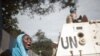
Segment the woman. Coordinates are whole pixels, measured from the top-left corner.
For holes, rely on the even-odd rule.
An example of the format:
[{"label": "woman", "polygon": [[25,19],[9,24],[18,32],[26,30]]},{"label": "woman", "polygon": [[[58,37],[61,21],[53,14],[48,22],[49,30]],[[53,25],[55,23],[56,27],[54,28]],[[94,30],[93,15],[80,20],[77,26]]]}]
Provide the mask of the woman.
[{"label": "woman", "polygon": [[32,42],[30,37],[28,36],[30,35],[25,34],[21,34],[17,37],[15,46],[12,50],[12,56],[28,56],[28,50],[30,47]]}]

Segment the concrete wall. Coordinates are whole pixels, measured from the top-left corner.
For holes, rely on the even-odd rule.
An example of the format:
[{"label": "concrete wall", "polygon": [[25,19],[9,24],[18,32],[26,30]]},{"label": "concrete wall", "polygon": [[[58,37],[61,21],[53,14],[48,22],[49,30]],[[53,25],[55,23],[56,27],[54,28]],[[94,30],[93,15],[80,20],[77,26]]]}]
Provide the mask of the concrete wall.
[{"label": "concrete wall", "polygon": [[12,36],[4,30],[2,30],[2,35],[0,48],[0,53],[8,49],[10,49],[14,46],[14,42],[15,38],[14,37],[10,37]]},{"label": "concrete wall", "polygon": [[4,51],[7,49],[9,49],[10,36],[6,31],[2,30],[2,35],[1,46],[1,50]]}]

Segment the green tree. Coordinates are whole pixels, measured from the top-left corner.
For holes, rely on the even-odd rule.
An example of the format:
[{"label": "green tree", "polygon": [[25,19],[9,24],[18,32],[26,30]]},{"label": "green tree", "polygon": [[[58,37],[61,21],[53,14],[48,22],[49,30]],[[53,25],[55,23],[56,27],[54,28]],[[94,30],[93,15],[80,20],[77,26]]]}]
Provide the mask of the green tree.
[{"label": "green tree", "polygon": [[[45,2],[45,0],[2,0],[2,6],[1,4],[2,8],[2,12],[3,24],[3,28],[8,32],[11,34],[16,35],[20,33],[22,31],[18,30],[17,22],[18,24],[17,18],[15,18],[11,17],[19,13],[20,10],[25,11],[26,8],[28,8],[32,11],[29,13],[34,14],[34,13],[41,14],[42,15],[47,14],[53,11],[54,9],[52,8],[55,8],[51,5],[50,5],[46,8],[42,8],[41,5],[42,4],[46,3]],[[69,6],[71,2],[70,1],[70,0],[67,1],[69,2],[65,2],[64,0],[47,0],[52,4],[59,1],[64,4],[65,7]]]},{"label": "green tree", "polygon": [[17,25],[18,23],[17,18],[11,17],[19,13],[20,10],[23,10],[24,12],[25,8],[30,7],[34,4],[39,2],[37,1],[39,0],[2,0],[2,5],[1,3],[2,8],[2,12],[3,24],[3,29],[4,29],[9,33],[14,36],[18,35],[21,31],[22,30],[19,30]]},{"label": "green tree", "polygon": [[52,56],[53,48],[52,49],[52,44],[53,42],[49,39],[44,36],[46,35],[42,33],[45,33],[40,30],[35,34],[38,38],[38,41],[34,42],[32,45],[32,50],[39,55],[46,56]]},{"label": "green tree", "polygon": [[18,9],[17,11],[18,7],[18,6],[15,2],[17,1],[12,0],[8,1],[10,0],[2,0],[2,11],[3,25],[3,29],[4,29],[12,35],[15,36],[22,31],[18,30],[18,28],[17,23],[18,23],[16,18],[12,18],[12,15],[14,15],[18,13]]}]

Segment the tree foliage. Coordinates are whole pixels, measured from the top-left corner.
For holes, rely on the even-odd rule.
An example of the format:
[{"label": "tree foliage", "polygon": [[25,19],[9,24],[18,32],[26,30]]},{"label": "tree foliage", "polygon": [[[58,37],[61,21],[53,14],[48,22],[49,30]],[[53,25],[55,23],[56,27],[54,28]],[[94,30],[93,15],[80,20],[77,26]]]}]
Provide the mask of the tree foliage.
[{"label": "tree foliage", "polygon": [[[32,45],[32,50],[39,55],[41,54],[42,56],[52,56],[53,48],[52,49],[52,44],[53,42],[49,39],[44,36],[46,35],[42,33],[45,33],[40,30],[35,34],[38,38],[38,41],[34,42]],[[41,53],[40,52],[41,50]]]},{"label": "tree foliage", "polygon": [[2,0],[2,12],[3,24],[3,28],[8,32],[12,34],[14,32],[17,34],[21,31],[19,30],[18,29],[17,23],[18,24],[17,18],[11,17],[19,13],[20,10],[25,11],[27,7],[28,8],[29,8],[30,11],[31,9],[30,13],[33,14],[35,13],[38,14],[42,15],[47,14],[53,12],[54,8],[52,4],[57,3],[55,2],[60,2],[65,5],[61,8],[67,7],[69,4],[70,6],[70,4],[72,0],[67,0],[68,2],[63,1],[65,0],[49,0],[47,1],[49,2],[49,6],[45,7],[47,8],[41,7],[41,5],[47,5],[45,3],[47,2],[44,2],[48,0],[6,0]]},{"label": "tree foliage", "polygon": [[14,15],[18,13],[18,10],[17,10],[19,6],[16,4],[18,2],[13,0],[8,1],[10,0],[2,0],[2,11],[3,25],[3,29],[4,29],[8,32],[14,36],[21,32],[21,31],[16,28],[18,28],[17,23],[18,23],[16,18],[12,18],[12,15]]}]

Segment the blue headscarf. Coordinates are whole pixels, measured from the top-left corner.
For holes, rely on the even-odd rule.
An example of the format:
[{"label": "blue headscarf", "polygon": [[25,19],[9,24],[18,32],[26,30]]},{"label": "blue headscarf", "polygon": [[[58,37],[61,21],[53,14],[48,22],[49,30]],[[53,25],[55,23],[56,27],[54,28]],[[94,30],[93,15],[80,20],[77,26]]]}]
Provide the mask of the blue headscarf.
[{"label": "blue headscarf", "polygon": [[15,46],[12,50],[12,56],[28,56],[27,50],[25,48],[23,44],[23,40],[22,40],[24,35],[26,34],[21,34],[17,37],[16,41]]}]

